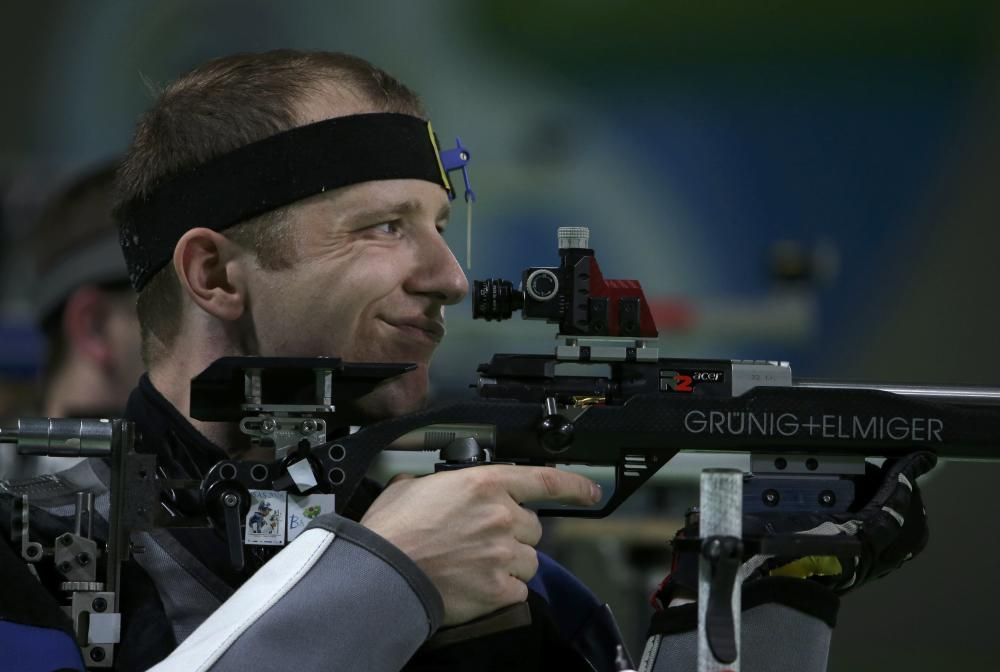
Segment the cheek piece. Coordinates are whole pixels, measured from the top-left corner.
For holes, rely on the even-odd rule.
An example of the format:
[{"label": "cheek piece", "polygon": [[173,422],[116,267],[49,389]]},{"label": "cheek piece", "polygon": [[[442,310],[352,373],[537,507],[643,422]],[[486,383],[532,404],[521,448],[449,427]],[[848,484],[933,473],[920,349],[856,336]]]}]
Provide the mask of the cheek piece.
[{"label": "cheek piece", "polygon": [[247,145],[162,179],[144,196],[124,202],[114,213],[119,225],[119,240],[126,262],[130,283],[139,292],[154,274],[170,261],[177,242],[187,230],[202,226],[219,232],[246,220],[322,192],[368,181],[394,179],[421,179],[440,185],[452,200],[456,195],[448,174],[459,169],[462,173],[471,222],[471,204],[475,199],[468,177],[469,151],[456,139],[456,148],[441,151],[429,121],[398,113],[373,113],[334,118],[295,128]]}]

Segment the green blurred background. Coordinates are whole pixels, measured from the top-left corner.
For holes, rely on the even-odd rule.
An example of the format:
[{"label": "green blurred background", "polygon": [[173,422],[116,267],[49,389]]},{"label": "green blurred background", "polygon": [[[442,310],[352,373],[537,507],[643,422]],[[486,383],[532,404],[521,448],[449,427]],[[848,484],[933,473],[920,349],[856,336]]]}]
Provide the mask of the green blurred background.
[{"label": "green blurred background", "polygon": [[[31,333],[30,270],[23,247],[39,203],[73,172],[124,150],[134,122],[156,88],[206,58],[234,52],[284,47],[343,50],[368,58],[422,92],[440,136],[460,136],[473,153],[472,179],[477,195],[471,277],[518,277],[522,267],[555,263],[555,227],[587,225],[607,278],[639,278],[655,301],[667,355],[790,360],[797,375],[827,378],[1000,385],[996,348],[1000,188],[1000,5],[984,2],[586,2],[434,1],[308,2],[219,1],[7,2],[0,11],[0,180],[4,203],[0,257],[0,367],[8,380],[25,382],[36,375],[37,345]],[[832,651],[830,670],[997,669],[1000,644],[994,634],[1000,560],[1000,465],[947,464],[925,486],[933,539],[928,550],[907,568],[845,599]],[[647,617],[645,594],[663,575],[666,539],[696,495],[690,476],[664,478],[615,519],[593,527],[552,526],[548,547],[613,603],[629,638],[639,646]],[[438,400],[465,395],[476,364],[495,351],[546,352],[552,347],[552,330],[534,323],[473,324],[467,303],[454,309],[433,379]],[[447,236],[460,258],[467,246],[461,205]]]}]

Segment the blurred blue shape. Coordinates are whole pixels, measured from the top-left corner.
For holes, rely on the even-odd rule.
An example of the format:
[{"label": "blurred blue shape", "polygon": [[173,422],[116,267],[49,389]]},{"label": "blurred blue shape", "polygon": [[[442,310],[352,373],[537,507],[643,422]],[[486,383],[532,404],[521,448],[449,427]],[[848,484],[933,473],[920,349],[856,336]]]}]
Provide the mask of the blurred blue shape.
[{"label": "blurred blue shape", "polygon": [[36,377],[41,369],[44,352],[44,340],[42,334],[33,326],[29,324],[8,324],[0,323],[0,377],[6,378],[29,379]]}]

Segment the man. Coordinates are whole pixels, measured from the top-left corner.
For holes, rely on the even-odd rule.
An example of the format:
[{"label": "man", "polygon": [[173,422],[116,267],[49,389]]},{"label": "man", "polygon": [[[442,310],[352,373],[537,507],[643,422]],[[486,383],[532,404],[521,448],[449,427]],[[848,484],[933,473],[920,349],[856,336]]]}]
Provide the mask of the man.
[{"label": "man", "polygon": [[[126,411],[167,477],[200,479],[222,458],[272,459],[265,449],[251,449],[229,424],[199,422],[188,417],[191,377],[225,355],[338,356],[348,361],[416,362],[417,370],[390,380],[360,401],[356,410],[372,420],[415,410],[425,401],[431,355],[444,334],[443,307],[458,302],[467,290],[465,278],[440,234],[447,222],[449,183],[416,95],[390,76],[358,58],[337,54],[283,51],[218,59],[196,69],[167,88],[141,121],[120,173],[122,244],[137,299],[147,370]],[[548,468],[489,466],[398,480],[380,493],[368,486],[346,503],[347,516],[324,514],[269,562],[267,554],[250,554],[247,573],[232,570],[222,537],[182,531],[141,533],[136,540],[145,550],[122,582],[123,629],[118,668],[139,670],[170,654],[160,669],[242,670],[249,662],[263,668],[396,670],[401,669],[613,669],[614,631],[602,607],[579,583],[533,549],[542,534],[537,517],[519,504],[545,500],[591,505],[601,496],[592,481]],[[179,493],[163,502],[172,512],[197,514],[199,506]]]},{"label": "man", "polygon": [[[78,176],[46,205],[30,239],[36,269],[35,296],[36,322],[45,339],[46,350],[39,412],[46,417],[120,417],[128,397],[142,371],[135,300],[119,250],[117,227],[111,215],[116,164],[108,163]],[[18,479],[65,469],[77,461],[69,458],[10,458],[10,451],[3,451],[6,458],[0,466],[0,479]]]},{"label": "man", "polygon": [[[169,87],[141,121],[120,173],[123,248],[138,295],[138,312],[148,373],[129,402],[128,414],[144,436],[170,436],[157,449],[169,475],[199,477],[224,456],[274,458],[250,452],[234,427],[188,419],[190,379],[225,355],[335,356],[355,362],[416,362],[417,370],[387,382],[360,402],[358,410],[372,420],[416,410],[426,401],[430,358],[444,334],[443,307],[460,301],[468,289],[465,277],[441,235],[450,214],[447,190],[419,100],[406,87],[364,61],[342,54],[280,52],[223,58],[202,66]],[[598,495],[591,481],[549,469],[492,468],[430,477],[393,485],[370,506],[356,503],[364,528],[345,519],[325,520],[338,534],[332,548],[354,544],[341,554],[370,548],[354,573],[338,562],[339,581],[355,575],[354,592],[371,583],[357,575],[382,574],[379,585],[370,587],[363,605],[346,601],[327,608],[325,617],[362,625],[365,610],[386,609],[375,597],[385,595],[393,635],[380,629],[381,651],[406,651],[389,666],[400,667],[437,625],[456,625],[524,600],[538,564],[533,547],[541,532],[537,517],[518,506],[521,501],[547,499],[588,504]],[[175,641],[185,638],[245,578],[224,567],[224,548],[190,541],[173,551],[229,585],[195,606],[178,607],[175,575],[139,555],[163,605],[162,611],[147,602],[134,606],[143,616],[125,614],[122,663],[139,662],[130,651],[152,652],[148,638],[136,636],[132,623],[165,620]],[[298,142],[288,129],[317,135],[254,166],[259,157],[238,154],[272,151],[262,140]],[[300,184],[325,170],[329,181],[307,193],[283,194],[287,183]],[[207,164],[235,156],[215,183]],[[147,540],[147,549],[178,544],[164,536]],[[360,632],[344,641],[360,641],[372,634]],[[406,582],[425,587],[415,596]],[[231,172],[246,169],[242,183]],[[158,659],[146,654],[141,665]]]}]

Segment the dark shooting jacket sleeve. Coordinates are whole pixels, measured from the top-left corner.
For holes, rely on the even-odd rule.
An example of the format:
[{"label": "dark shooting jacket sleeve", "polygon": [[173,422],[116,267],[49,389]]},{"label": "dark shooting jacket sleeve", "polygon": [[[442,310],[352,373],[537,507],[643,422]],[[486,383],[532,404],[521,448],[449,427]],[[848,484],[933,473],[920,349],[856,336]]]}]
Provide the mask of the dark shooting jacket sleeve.
[{"label": "dark shooting jacket sleeve", "polygon": [[430,580],[405,554],[367,528],[334,514],[319,516],[306,531],[257,571],[250,579],[153,670],[157,672],[178,671],[245,672],[249,669],[354,670],[386,672],[399,670],[440,625],[444,614],[442,599]]}]

